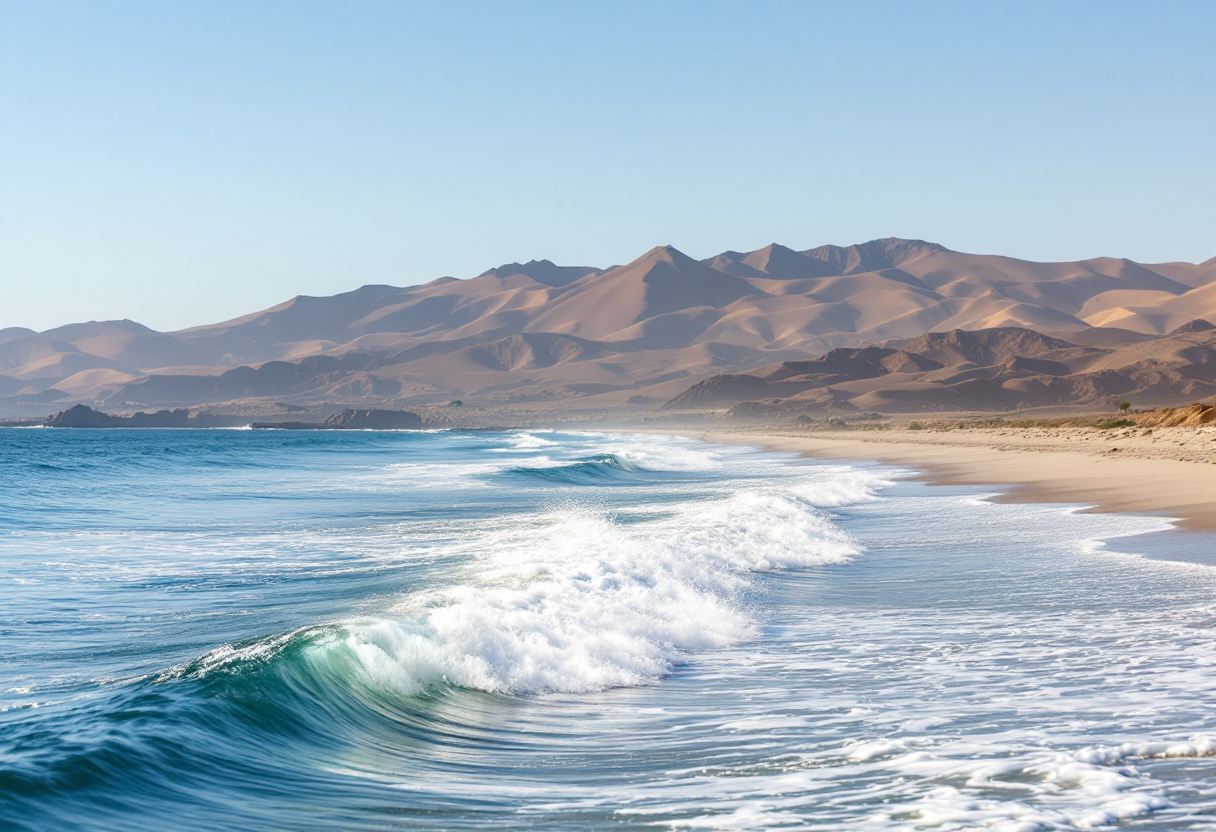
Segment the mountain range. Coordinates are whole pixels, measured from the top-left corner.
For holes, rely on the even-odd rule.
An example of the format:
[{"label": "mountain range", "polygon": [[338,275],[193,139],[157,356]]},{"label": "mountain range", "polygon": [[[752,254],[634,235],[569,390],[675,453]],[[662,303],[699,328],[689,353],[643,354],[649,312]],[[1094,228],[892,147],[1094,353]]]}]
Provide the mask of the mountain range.
[{"label": "mountain range", "polygon": [[928,333],[1016,328],[1047,334],[1099,333],[1140,336],[1163,336],[1195,320],[1216,320],[1216,262],[1142,264],[1112,257],[1054,264],[958,252],[925,241],[888,238],[845,247],[826,246],[800,251],[773,244],[752,252],[729,251],[698,261],[669,246],[656,247],[626,265],[604,268],[555,265],[546,260],[507,264],[470,279],[444,277],[410,288],[372,285],[329,297],[299,296],[277,306],[226,322],[163,333],[128,320],[72,324],[43,332],[19,328],[0,329],[0,415],[39,413],[78,402],[118,409],[171,406],[369,405],[410,406],[460,398],[468,403],[558,407],[657,406],[711,377],[810,359],[830,351],[916,338]]}]

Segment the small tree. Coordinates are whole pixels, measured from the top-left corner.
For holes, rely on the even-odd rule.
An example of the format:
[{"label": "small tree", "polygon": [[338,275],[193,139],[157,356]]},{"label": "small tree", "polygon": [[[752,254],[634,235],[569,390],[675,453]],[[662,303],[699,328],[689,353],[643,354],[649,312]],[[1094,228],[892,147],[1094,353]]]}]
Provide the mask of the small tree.
[{"label": "small tree", "polygon": [[1131,407],[1131,402],[1127,401],[1123,401],[1118,404],[1118,409],[1122,412],[1126,414]]}]

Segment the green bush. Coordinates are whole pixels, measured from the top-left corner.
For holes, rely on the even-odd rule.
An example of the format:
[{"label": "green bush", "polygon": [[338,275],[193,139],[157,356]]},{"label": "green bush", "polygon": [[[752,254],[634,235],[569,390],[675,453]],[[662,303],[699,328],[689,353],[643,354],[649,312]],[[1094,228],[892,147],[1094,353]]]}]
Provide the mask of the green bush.
[{"label": "green bush", "polygon": [[1101,421],[1097,424],[1100,429],[1110,429],[1131,426],[1135,424],[1132,420],[1126,419],[1111,419]]}]

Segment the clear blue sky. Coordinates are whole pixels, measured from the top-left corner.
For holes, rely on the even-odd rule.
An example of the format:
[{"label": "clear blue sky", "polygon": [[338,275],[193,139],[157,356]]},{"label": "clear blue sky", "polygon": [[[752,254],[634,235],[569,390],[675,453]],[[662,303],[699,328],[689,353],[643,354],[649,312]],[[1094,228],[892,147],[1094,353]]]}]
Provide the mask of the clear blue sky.
[{"label": "clear blue sky", "polygon": [[630,260],[655,244],[672,244],[696,258],[778,242],[799,248],[895,235],[930,239],[955,249],[1042,259],[1124,256],[1143,261],[1203,260],[1216,255],[1216,2],[551,2],[163,2],[0,0],[0,324],[42,329],[71,321],[128,317],[162,330],[218,321],[302,294],[330,294],[368,283],[412,284],[448,274],[466,278],[503,262],[535,258],[601,266]]}]

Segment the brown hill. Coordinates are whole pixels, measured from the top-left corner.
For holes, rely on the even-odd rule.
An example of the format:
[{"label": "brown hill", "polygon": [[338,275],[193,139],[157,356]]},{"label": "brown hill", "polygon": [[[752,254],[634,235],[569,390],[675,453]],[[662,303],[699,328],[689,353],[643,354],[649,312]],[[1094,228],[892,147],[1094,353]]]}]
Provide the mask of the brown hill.
[{"label": "brown hill", "polygon": [[31,336],[36,336],[38,333],[34,330],[22,327],[9,327],[0,329],[0,345],[10,341]]},{"label": "brown hill", "polygon": [[1198,322],[1169,335],[1116,348],[1083,346],[1021,328],[933,333],[892,345],[833,350],[814,360],[785,362],[745,374],[719,375],[693,385],[664,406],[673,410],[704,409],[743,405],[737,412],[753,415],[799,414],[820,411],[860,410],[886,412],[981,411],[1104,404],[1113,397],[1131,400],[1140,405],[1158,405],[1216,395],[1216,330]]},{"label": "brown hill", "polygon": [[[1094,350],[1140,355],[1144,373],[1157,374],[1151,388],[1166,390],[1188,354],[1185,346],[1133,348],[1155,342],[1197,318],[1216,320],[1216,262],[1145,265],[1108,257],[1069,263],[1042,263],[952,251],[934,243],[889,238],[851,246],[825,246],[799,251],[776,244],[751,252],[728,252],[698,262],[669,246],[658,246],[630,263],[608,269],[558,266],[546,260],[507,264],[465,281],[446,277],[416,287],[368,286],[330,297],[298,297],[272,308],[226,322],[163,334],[129,321],[82,323],[40,333],[14,328],[0,332],[0,414],[56,402],[137,402],[185,405],[214,401],[215,396],[257,397],[261,389],[306,401],[438,400],[453,394],[495,401],[593,396],[658,396],[681,378],[691,380],[882,342],[903,353],[883,373],[901,378],[929,371],[956,375],[1019,360],[1009,371],[1061,378],[1061,367],[1027,361],[1055,361],[1075,376]],[[1060,348],[1023,336],[1019,345],[934,342],[935,347],[894,343],[940,332],[987,330],[1017,328],[1064,337],[1073,353],[1046,358]],[[273,367],[257,376],[268,361],[299,365],[289,373]],[[924,359],[943,365],[935,371],[923,368]],[[232,379],[255,378],[248,390]]]}]

